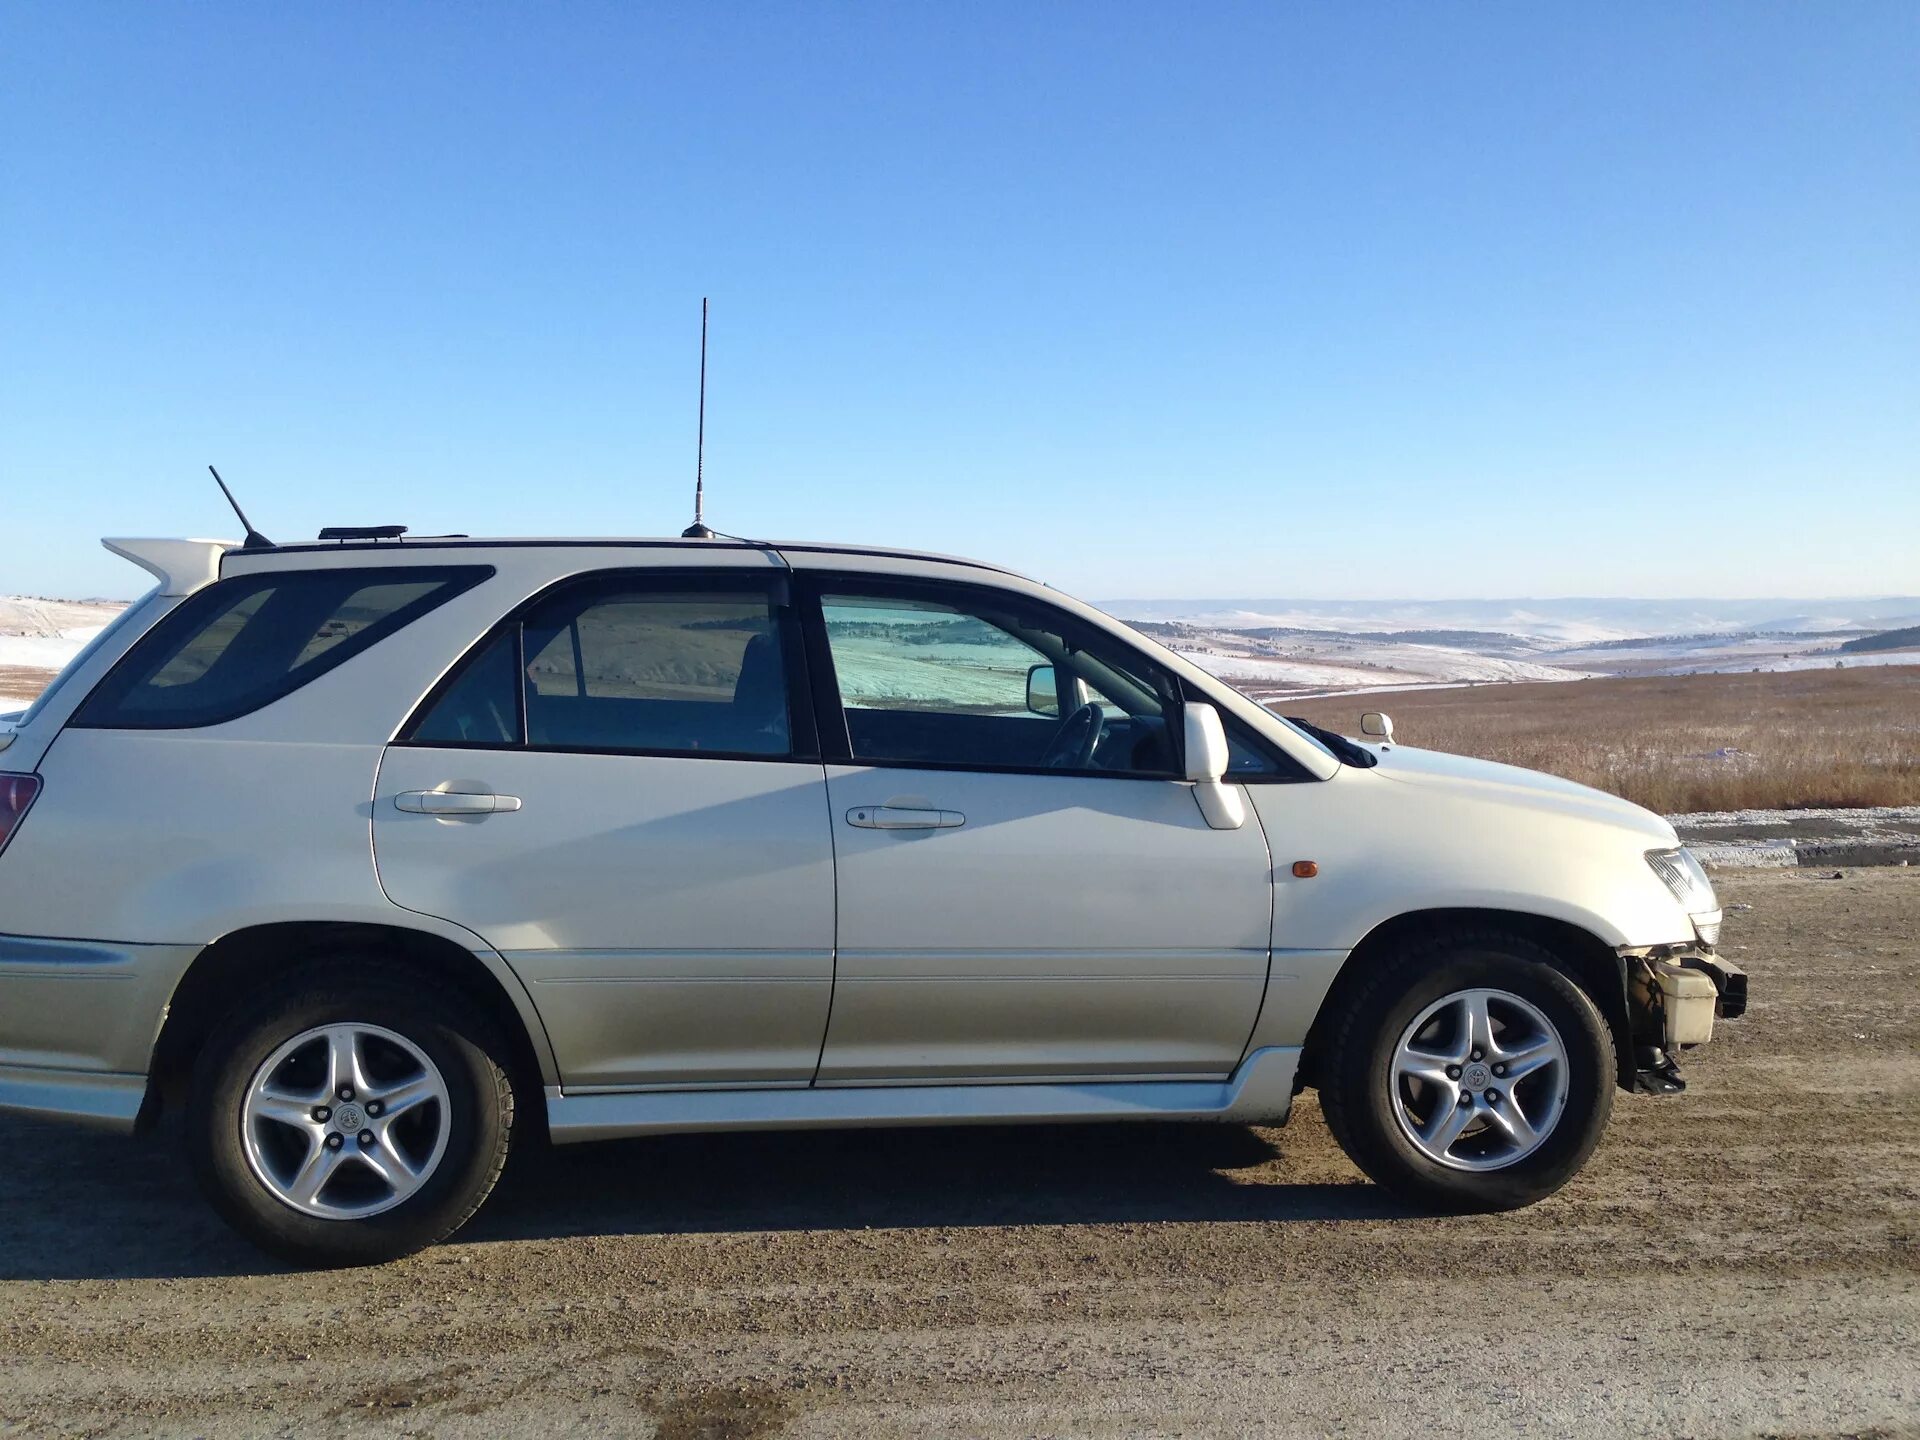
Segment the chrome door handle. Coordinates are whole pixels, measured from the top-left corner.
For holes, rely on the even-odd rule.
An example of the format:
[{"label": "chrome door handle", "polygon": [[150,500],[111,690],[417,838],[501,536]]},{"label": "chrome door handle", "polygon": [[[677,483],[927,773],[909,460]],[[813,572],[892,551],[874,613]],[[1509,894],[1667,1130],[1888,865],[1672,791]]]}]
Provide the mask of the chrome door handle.
[{"label": "chrome door handle", "polygon": [[848,824],[855,827],[889,830],[908,830],[958,828],[965,823],[965,817],[960,811],[890,806],[867,806],[850,809],[846,817]]},{"label": "chrome door handle", "polygon": [[394,801],[396,808],[403,811],[433,815],[478,815],[518,811],[522,803],[519,797],[489,793],[484,794],[438,791],[413,791],[396,794]]}]

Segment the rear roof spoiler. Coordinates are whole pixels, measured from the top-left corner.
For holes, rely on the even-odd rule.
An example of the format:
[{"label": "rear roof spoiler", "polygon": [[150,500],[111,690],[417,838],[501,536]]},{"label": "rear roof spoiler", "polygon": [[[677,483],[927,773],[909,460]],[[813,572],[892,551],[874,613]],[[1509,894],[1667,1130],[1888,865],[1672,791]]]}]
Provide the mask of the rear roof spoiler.
[{"label": "rear roof spoiler", "polygon": [[237,542],[223,540],[113,537],[101,539],[103,547],[148,571],[158,579],[160,594],[167,596],[187,596],[219,578],[221,559],[226,551],[237,548]]}]

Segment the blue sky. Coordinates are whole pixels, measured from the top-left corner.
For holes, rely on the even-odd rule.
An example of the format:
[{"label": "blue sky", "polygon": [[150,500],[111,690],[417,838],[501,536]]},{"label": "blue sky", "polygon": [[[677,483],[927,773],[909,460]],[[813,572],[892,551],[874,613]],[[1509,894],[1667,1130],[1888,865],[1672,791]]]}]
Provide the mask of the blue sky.
[{"label": "blue sky", "polygon": [[712,520],[738,533],[878,541],[988,556],[1089,596],[1851,595],[1920,589],[1920,8],[1909,4],[1407,5],[115,5],[49,2],[0,11],[0,592],[130,594],[133,572],[96,549],[101,533],[232,533],[203,466],[217,462],[268,535],[302,538],[324,523],[407,522],[423,532],[660,534],[679,529],[689,510],[699,296],[714,297],[708,457]]}]

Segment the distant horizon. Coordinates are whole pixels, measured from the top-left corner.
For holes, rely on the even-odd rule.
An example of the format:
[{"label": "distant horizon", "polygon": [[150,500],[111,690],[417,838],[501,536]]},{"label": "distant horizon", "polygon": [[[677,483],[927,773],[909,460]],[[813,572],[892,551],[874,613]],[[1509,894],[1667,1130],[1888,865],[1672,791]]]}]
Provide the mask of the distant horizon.
[{"label": "distant horizon", "polygon": [[1101,603],[1124,604],[1378,604],[1627,603],[1668,604],[1700,603],[1731,604],[1787,603],[1806,604],[1819,602],[1854,603],[1896,601],[1920,604],[1920,594],[1870,591],[1853,594],[1796,595],[1779,593],[1738,595],[1677,594],[1673,595],[1587,594],[1504,594],[1339,596],[1333,595],[1177,595],[1106,597]]},{"label": "distant horizon", "polygon": [[[1404,594],[1363,596],[1251,594],[1142,595],[1110,596],[1078,594],[1073,597],[1099,606],[1132,606],[1205,605],[1241,607],[1323,605],[1343,606],[1548,604],[1553,605],[1594,604],[1665,606],[1692,604],[1736,605],[1896,603],[1920,608],[1920,593],[1867,591],[1856,593],[1829,593],[1805,595],[1778,593],[1718,595],[1692,593],[1668,595],[1603,594]],[[125,593],[57,593],[10,588],[0,579],[0,597],[66,603],[129,603],[148,588],[140,585]]]}]

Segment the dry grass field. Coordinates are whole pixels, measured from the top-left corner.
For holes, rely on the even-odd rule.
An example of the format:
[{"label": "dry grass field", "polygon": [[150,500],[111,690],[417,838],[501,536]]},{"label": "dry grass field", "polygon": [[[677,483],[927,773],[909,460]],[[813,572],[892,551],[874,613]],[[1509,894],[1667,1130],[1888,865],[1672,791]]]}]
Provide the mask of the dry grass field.
[{"label": "dry grass field", "polygon": [[0,700],[6,700],[10,703],[0,704],[0,714],[13,707],[12,702],[16,701],[23,707],[53,680],[55,672],[39,667],[0,665]]},{"label": "dry grass field", "polygon": [[1362,711],[1383,708],[1393,717],[1399,742],[1544,770],[1609,791],[1662,813],[1755,808],[1920,805],[1920,665],[1760,674],[1619,678],[1563,683],[1493,685],[1273,702],[1274,709],[1356,736]]}]

